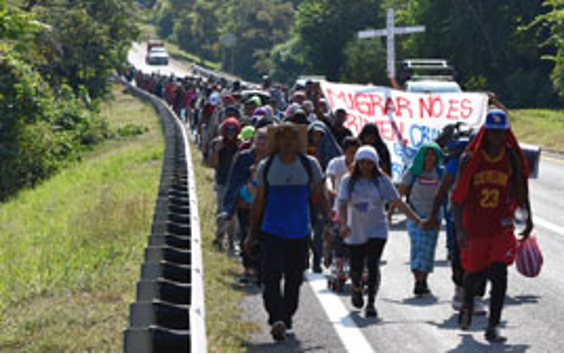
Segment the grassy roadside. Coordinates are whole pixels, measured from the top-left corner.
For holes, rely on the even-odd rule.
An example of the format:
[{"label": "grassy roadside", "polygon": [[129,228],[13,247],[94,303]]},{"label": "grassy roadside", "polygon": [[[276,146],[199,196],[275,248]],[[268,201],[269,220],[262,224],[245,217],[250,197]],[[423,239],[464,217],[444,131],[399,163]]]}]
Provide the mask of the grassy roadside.
[{"label": "grassy roadside", "polygon": [[512,118],[512,127],[520,141],[531,144],[538,145],[545,149],[564,151],[564,110],[536,109],[511,110]]},{"label": "grassy roadside", "polygon": [[212,244],[215,234],[215,218],[216,208],[215,193],[213,189],[213,170],[204,167],[202,156],[193,144],[191,150],[197,186],[197,193],[203,242],[203,257],[205,276],[206,325],[210,352],[247,352],[244,342],[249,339],[251,332],[257,328],[255,323],[244,321],[240,302],[245,293],[237,287],[237,278],[241,271],[240,262],[224,253],[216,251]]},{"label": "grassy roadside", "polygon": [[163,140],[158,119],[151,106],[121,92],[121,87],[116,86],[113,91],[116,98],[104,106],[103,112],[108,118],[113,129],[132,123],[148,127],[149,131],[143,135],[109,141],[87,155],[82,162],[63,171],[33,190],[23,191],[11,201],[0,206],[0,326],[0,352],[122,352],[122,332],[128,321],[129,304],[134,301],[135,287],[150,225],[160,176]]}]

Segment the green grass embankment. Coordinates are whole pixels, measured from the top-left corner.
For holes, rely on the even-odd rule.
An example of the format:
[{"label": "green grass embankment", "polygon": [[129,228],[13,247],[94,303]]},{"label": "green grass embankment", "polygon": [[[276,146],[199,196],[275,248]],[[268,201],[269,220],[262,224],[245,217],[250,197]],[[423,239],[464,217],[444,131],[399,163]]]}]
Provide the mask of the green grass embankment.
[{"label": "green grass embankment", "polygon": [[540,146],[544,149],[564,151],[564,110],[538,109],[525,109],[521,110],[511,110],[512,119],[511,120],[513,129],[519,140],[519,141]]}]

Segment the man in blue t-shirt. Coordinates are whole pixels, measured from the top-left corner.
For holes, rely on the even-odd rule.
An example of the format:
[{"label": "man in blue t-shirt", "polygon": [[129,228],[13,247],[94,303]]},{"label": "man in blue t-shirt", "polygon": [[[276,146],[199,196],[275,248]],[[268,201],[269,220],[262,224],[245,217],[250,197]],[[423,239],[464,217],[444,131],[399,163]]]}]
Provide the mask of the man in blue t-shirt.
[{"label": "man in blue t-shirt", "polygon": [[[260,238],[263,262],[262,266],[263,296],[265,308],[268,313],[272,336],[277,342],[285,339],[287,331],[292,329],[292,319],[298,307],[300,289],[307,262],[309,237],[311,233],[310,208],[310,200],[313,194],[320,200],[325,201],[323,177],[321,168],[315,159],[303,154],[304,148],[300,127],[290,123],[286,123],[280,126],[271,128],[275,130],[274,138],[268,143],[275,146],[275,152],[261,162],[257,170],[258,190],[253,204],[251,216],[251,230],[245,246],[248,253],[252,252],[252,244]],[[327,209],[327,202],[322,203]]]}]

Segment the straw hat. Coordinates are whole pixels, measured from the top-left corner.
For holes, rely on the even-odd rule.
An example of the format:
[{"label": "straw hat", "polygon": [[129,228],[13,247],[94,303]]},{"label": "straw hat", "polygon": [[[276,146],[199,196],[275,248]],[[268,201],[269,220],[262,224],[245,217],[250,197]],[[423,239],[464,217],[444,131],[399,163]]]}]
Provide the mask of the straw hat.
[{"label": "straw hat", "polygon": [[296,131],[298,135],[297,139],[299,140],[299,152],[305,154],[307,151],[307,126],[303,125],[299,125],[291,123],[282,123],[282,124],[270,126],[268,127],[267,136],[267,151],[268,155],[272,155],[276,150],[276,133],[290,129]]}]

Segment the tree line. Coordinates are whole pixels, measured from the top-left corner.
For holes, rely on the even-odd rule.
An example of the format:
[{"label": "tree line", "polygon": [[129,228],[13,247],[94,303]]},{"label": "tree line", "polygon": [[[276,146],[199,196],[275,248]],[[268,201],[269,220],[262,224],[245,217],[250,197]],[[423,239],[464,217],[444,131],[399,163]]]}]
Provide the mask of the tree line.
[{"label": "tree line", "polygon": [[138,35],[134,12],[136,5],[135,0],[36,0],[12,1],[0,0],[0,201],[4,201],[22,188],[31,186],[51,175],[67,164],[80,159],[84,151],[112,135],[105,120],[100,115],[100,102],[109,94],[109,77],[124,64],[131,43]]},{"label": "tree line", "polygon": [[[277,81],[289,84],[298,76],[306,74],[326,76],[329,80],[362,83],[387,84],[385,39],[358,40],[355,34],[360,30],[371,28],[384,28],[386,23],[386,9],[391,6],[396,9],[398,25],[426,25],[426,33],[403,37],[398,40],[397,48],[400,58],[436,58],[447,59],[457,68],[459,82],[468,90],[492,90],[512,107],[551,107],[560,105],[560,97],[564,95],[564,43],[561,23],[564,16],[564,3],[560,0],[505,0],[499,1],[477,0],[301,0],[294,1],[274,0],[158,0],[144,2],[154,4],[154,19],[160,35],[179,44],[181,48],[207,59],[221,62],[223,69],[250,79],[256,79],[268,73]],[[221,40],[225,33],[232,33],[238,41],[233,49],[227,47]]]}]

